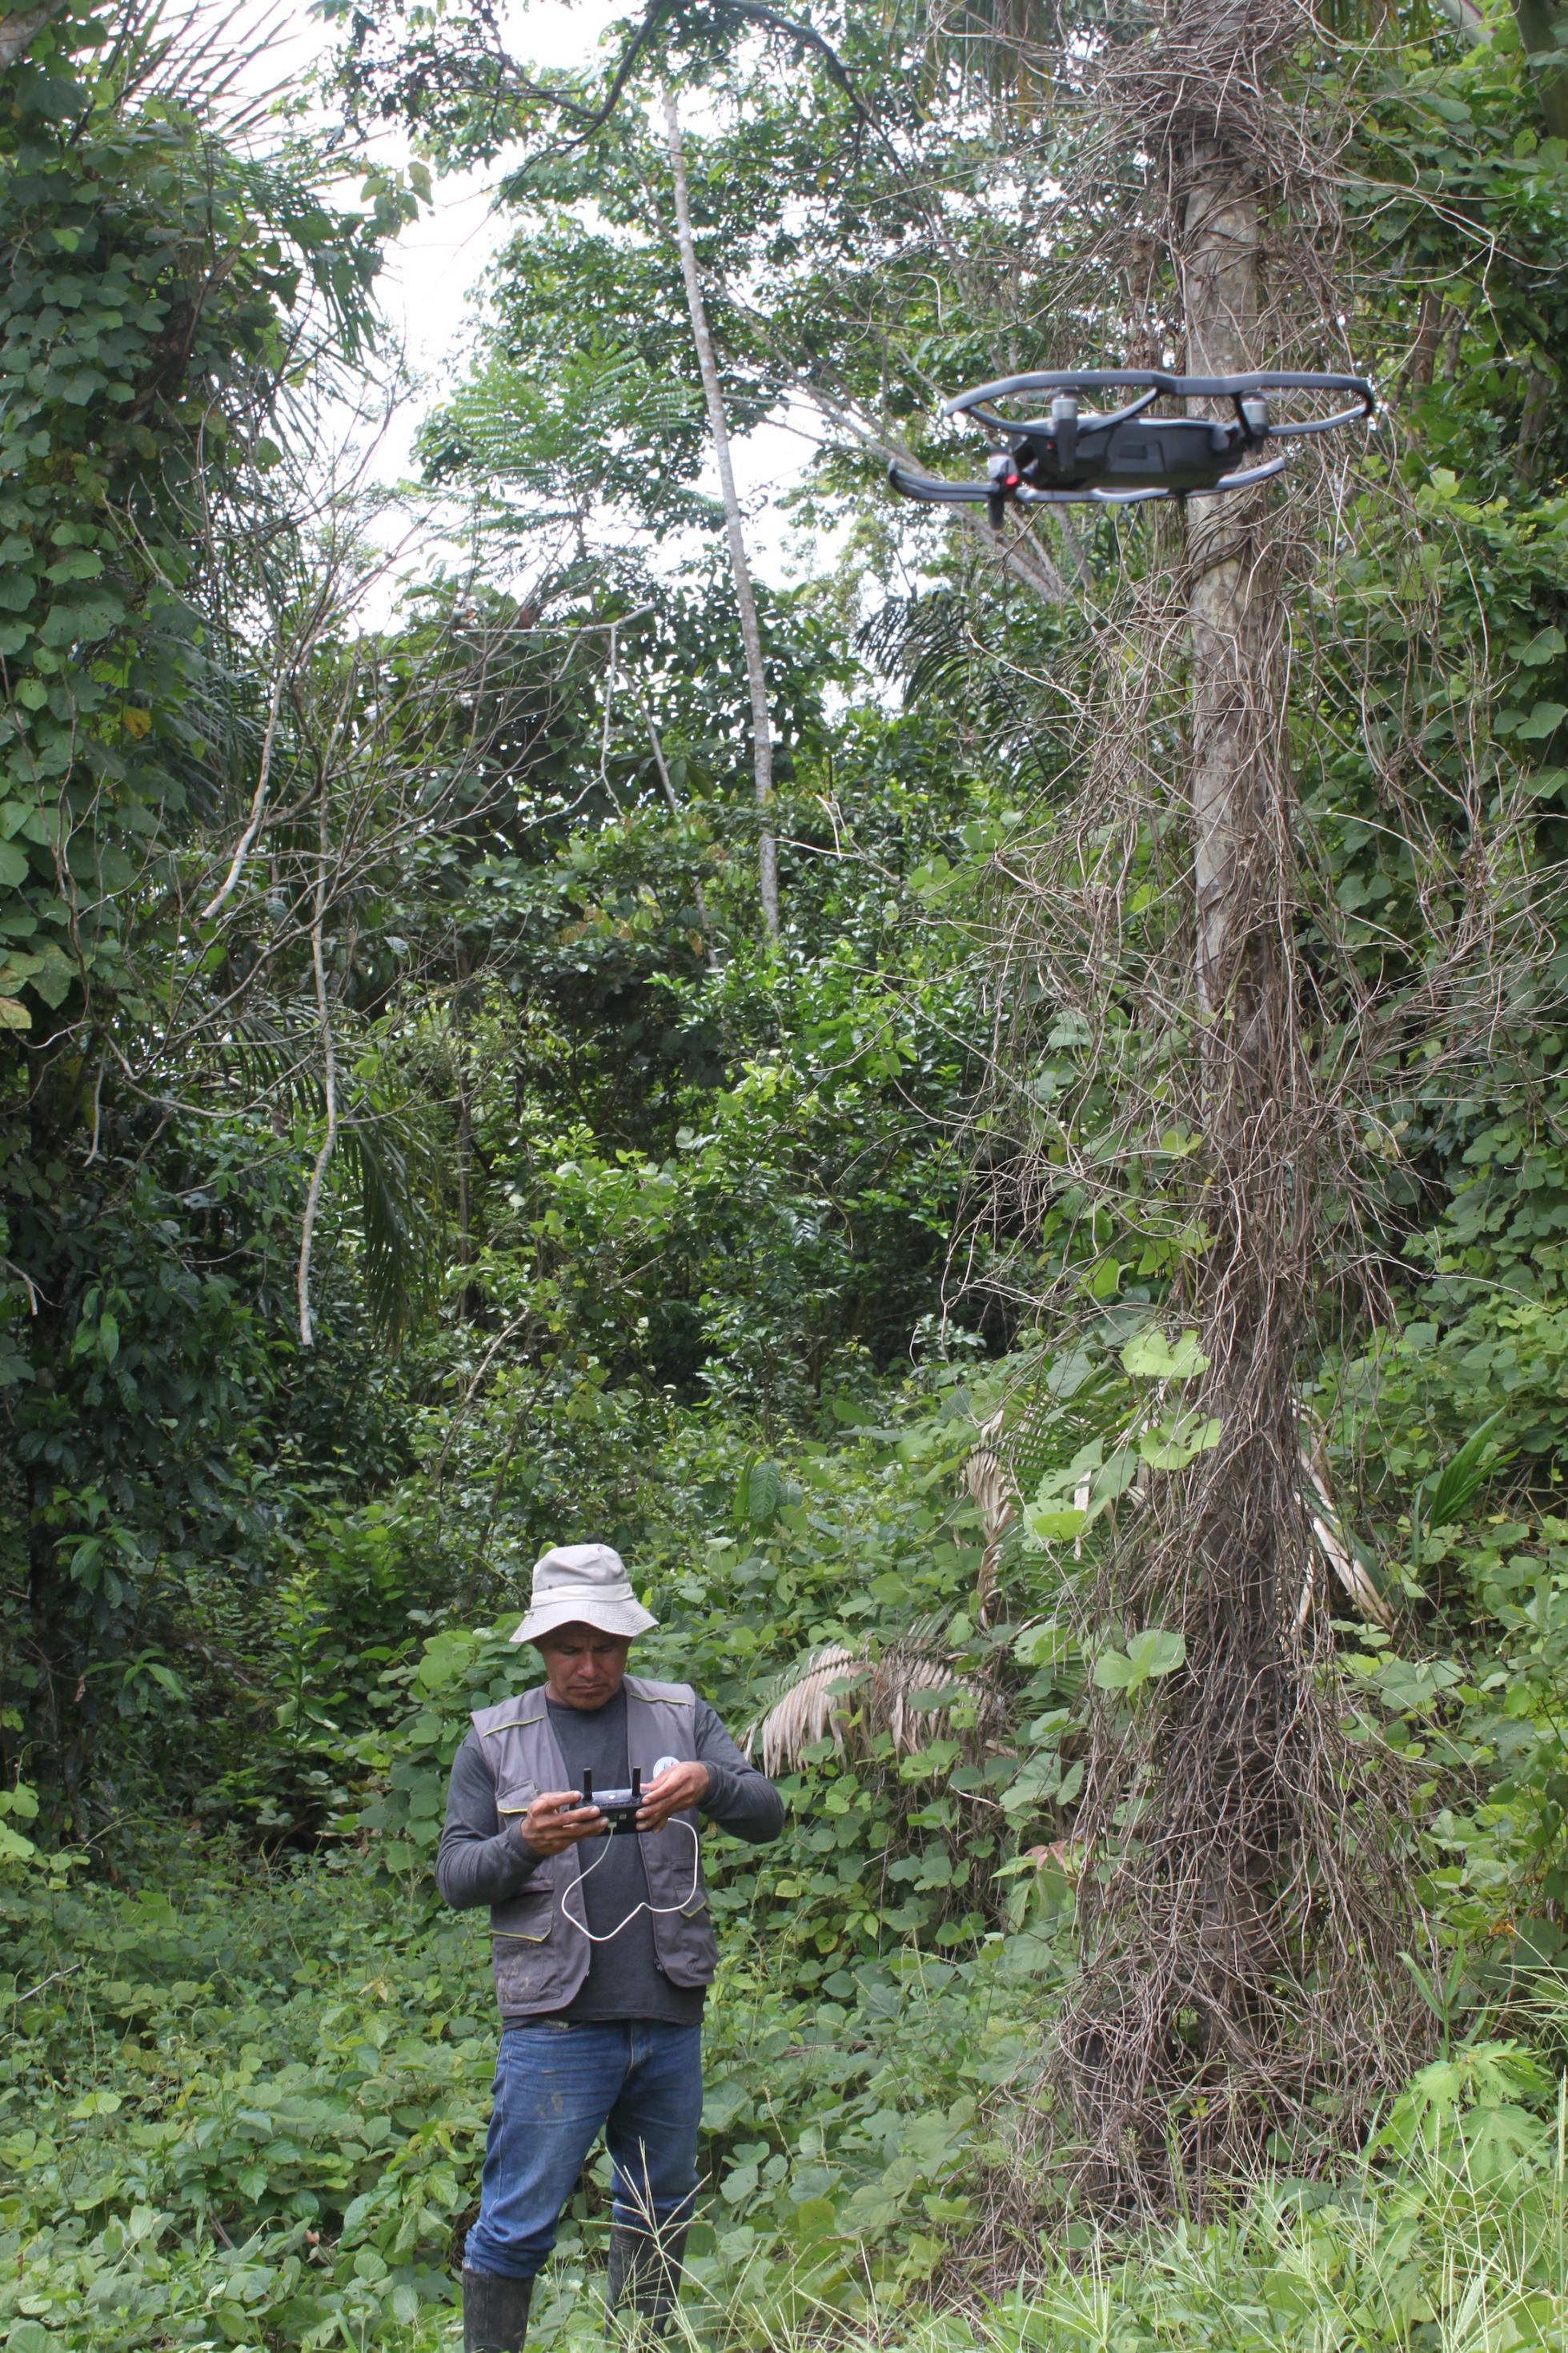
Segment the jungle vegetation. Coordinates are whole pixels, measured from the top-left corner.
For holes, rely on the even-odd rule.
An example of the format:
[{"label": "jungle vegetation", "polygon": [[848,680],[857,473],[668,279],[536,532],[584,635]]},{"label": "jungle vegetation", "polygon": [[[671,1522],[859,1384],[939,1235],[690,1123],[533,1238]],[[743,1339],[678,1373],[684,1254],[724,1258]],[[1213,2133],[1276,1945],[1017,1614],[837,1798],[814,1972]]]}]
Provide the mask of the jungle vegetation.
[{"label": "jungle vegetation", "polygon": [[[566,71],[531,61],[528,16],[474,0],[323,0],[317,80],[263,99],[239,20],[103,0],[41,0],[0,17],[0,2323],[16,2353],[447,2345],[454,2250],[474,2206],[493,2043],[483,1926],[438,1906],[428,1868],[466,1714],[514,1686],[510,1634],[538,1549],[607,1537],[662,1622],[646,1663],[698,1683],[787,1790],[784,1843],[713,1858],[727,1952],[710,2012],[705,2197],[683,2326],[702,2344],[1513,2353],[1568,2330],[1568,14],[1552,0],[647,0]],[[1304,448],[1279,483],[1206,507],[938,514],[891,499],[887,462],[972,470],[941,400],[1006,370],[1081,365],[1357,367],[1380,389],[1375,428]],[[503,225],[463,349],[422,399],[414,480],[369,487],[347,424],[397,389],[380,283],[401,229],[479,168]],[[535,2315],[541,2346],[596,2343],[605,2183],[585,2176]],[[767,512],[736,493],[728,444],[784,422],[806,453]]]}]

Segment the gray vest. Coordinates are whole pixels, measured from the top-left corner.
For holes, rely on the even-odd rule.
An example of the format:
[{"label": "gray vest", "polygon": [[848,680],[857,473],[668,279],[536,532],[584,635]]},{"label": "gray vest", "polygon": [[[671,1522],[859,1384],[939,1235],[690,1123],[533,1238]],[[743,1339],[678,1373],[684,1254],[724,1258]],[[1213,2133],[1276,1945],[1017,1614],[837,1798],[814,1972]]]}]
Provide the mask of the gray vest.
[{"label": "gray vest", "polygon": [[[565,2007],[582,1989],[595,1947],[562,1912],[562,1894],[581,1880],[580,1848],[577,1844],[542,1861],[521,1894],[491,1907],[490,1917],[496,1991],[502,2011],[516,2014],[551,2013]],[[679,1820],[699,1827],[695,1811],[676,1815],[663,1831],[637,1840],[647,1882],[656,1957],[673,1985],[705,1986],[714,1975],[718,1953],[699,1864],[696,1894],[692,1894],[692,1841],[673,1827]],[[498,1813],[503,1829],[516,1823],[540,1792],[573,1787],[549,1719],[544,1685],[471,1715],[495,1783]],[[628,1763],[647,1783],[659,1758],[695,1759],[695,1694],[689,1685],[659,1683],[628,1674],[626,1678]],[[578,1920],[586,1917],[580,1891],[570,1905]]]}]

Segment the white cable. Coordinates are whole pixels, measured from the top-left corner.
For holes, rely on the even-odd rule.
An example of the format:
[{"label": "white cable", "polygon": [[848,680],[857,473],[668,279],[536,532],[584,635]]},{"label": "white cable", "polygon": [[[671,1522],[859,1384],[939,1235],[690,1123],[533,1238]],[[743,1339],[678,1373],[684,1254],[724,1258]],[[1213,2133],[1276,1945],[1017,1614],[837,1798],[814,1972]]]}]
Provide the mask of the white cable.
[{"label": "white cable", "polygon": [[[670,1819],[692,1836],[694,1852],[692,1885],[686,1897],[670,1905],[658,1906],[645,1899],[634,1907],[612,1931],[598,1936],[568,1909],[567,1898],[572,1891],[570,1884],[562,1891],[561,1906],[563,1916],[592,1943],[608,1942],[617,1936],[644,1910],[656,1916],[684,1911],[696,1897],[700,1877],[700,1853],[698,1831],[691,1823],[676,1815]],[[579,1870],[578,1887],[599,1867],[609,1851],[610,1834],[605,1835],[604,1851],[586,1870]]]}]

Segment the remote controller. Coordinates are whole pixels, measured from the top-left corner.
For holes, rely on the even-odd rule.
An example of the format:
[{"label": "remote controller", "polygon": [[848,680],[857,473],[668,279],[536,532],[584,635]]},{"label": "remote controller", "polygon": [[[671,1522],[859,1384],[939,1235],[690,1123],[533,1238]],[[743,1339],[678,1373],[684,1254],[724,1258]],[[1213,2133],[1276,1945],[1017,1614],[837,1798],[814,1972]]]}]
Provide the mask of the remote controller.
[{"label": "remote controller", "polygon": [[584,1770],[582,1778],[582,1804],[596,1806],[605,1818],[608,1835],[636,1833],[637,1816],[642,1801],[641,1769],[634,1767],[630,1788],[619,1788],[595,1792],[591,1771]]}]

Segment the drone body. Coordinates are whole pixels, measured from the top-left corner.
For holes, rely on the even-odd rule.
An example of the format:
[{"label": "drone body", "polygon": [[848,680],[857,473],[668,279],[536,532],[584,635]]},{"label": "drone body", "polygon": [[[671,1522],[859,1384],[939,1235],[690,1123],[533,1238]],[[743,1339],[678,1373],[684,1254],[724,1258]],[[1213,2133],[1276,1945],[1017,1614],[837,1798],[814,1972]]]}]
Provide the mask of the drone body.
[{"label": "drone body", "polygon": [[[1175,376],[1154,371],[1071,371],[1021,375],[985,385],[944,404],[942,415],[970,417],[1008,445],[991,455],[984,481],[952,482],[890,466],[889,480],[900,493],[928,503],[985,503],[997,528],[1007,506],[1090,501],[1116,505],[1247,488],[1282,470],[1286,452],[1268,453],[1269,443],[1325,431],[1373,414],[1371,385],[1352,375],[1274,372],[1208,378]],[[1356,406],[1315,417],[1276,422],[1270,416],[1268,394],[1284,390],[1354,395]],[[1230,402],[1231,417],[1156,416],[1150,413],[1160,397]],[[1045,390],[1053,394],[1048,417],[1017,419],[995,414],[994,402]],[[1105,415],[1080,409],[1080,396],[1112,387],[1136,390],[1136,399]]]}]

